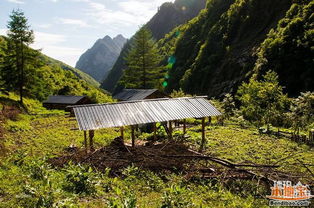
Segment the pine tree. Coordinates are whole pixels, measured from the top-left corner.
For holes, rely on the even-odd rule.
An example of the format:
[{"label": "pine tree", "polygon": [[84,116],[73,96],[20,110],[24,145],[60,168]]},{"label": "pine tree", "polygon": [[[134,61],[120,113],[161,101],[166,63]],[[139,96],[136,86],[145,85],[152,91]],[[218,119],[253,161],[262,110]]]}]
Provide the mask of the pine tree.
[{"label": "pine tree", "polygon": [[161,77],[161,67],[158,66],[161,60],[160,56],[158,55],[158,51],[150,31],[143,26],[136,34],[134,38],[133,45],[128,53],[126,58],[127,68],[124,72],[124,74],[120,83],[124,86],[128,88],[139,88],[146,89],[155,87],[158,83],[158,82]]},{"label": "pine tree", "polygon": [[[11,83],[9,87],[18,87],[20,95],[20,103],[23,104],[23,91],[25,80],[25,62],[28,56],[27,52],[28,52],[27,48],[30,44],[34,42],[34,37],[33,32],[28,24],[28,20],[27,19],[22,11],[18,9],[19,10],[13,10],[10,16],[10,20],[7,25],[8,29],[8,35],[10,46],[8,46],[8,51],[9,53],[6,61],[6,67],[7,71],[6,72],[7,78],[5,79],[6,83]],[[14,61],[14,63],[11,62]]]},{"label": "pine tree", "polygon": [[4,38],[0,37],[0,93],[7,93],[6,89],[5,88],[5,83],[2,76],[2,72],[1,74],[4,65],[3,65],[5,58],[5,48],[7,47]]}]

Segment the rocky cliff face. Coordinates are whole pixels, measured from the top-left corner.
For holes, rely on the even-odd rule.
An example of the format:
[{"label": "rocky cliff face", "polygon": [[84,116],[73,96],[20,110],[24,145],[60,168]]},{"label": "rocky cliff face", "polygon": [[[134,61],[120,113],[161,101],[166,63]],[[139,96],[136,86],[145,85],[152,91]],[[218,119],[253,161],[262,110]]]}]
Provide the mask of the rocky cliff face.
[{"label": "rocky cliff face", "polygon": [[[160,40],[166,34],[179,25],[185,23],[190,20],[194,17],[198,15],[201,10],[205,8],[206,0],[177,0],[173,3],[165,3],[161,6],[156,14],[146,25],[149,30],[151,30],[153,36],[156,40]],[[125,46],[122,51],[118,59],[111,70],[106,79],[102,82],[101,87],[108,91],[113,92],[115,87],[117,83],[121,77],[124,69],[125,69],[125,62],[124,58],[129,50],[132,40],[132,38]]]},{"label": "rocky cliff face", "polygon": [[127,40],[121,35],[116,36],[118,37],[113,38],[106,36],[102,39],[97,40],[93,47],[87,50],[79,59],[76,65],[76,69],[77,68],[84,72],[88,74],[99,82],[103,80],[106,76],[116,61],[123,47]]}]

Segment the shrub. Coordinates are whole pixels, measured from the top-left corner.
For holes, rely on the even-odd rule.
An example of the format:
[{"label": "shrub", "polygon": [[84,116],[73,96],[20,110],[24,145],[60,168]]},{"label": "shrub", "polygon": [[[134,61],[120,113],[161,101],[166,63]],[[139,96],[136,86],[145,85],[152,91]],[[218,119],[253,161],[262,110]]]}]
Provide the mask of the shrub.
[{"label": "shrub", "polygon": [[181,208],[192,207],[193,205],[193,204],[187,194],[188,194],[188,190],[185,188],[178,185],[171,185],[164,193],[162,199],[162,208]]},{"label": "shrub", "polygon": [[63,189],[66,191],[71,192],[77,194],[81,194],[90,195],[96,193],[96,180],[97,178],[96,173],[93,172],[92,168],[88,167],[85,167],[81,165],[76,165],[70,164],[65,170],[66,172],[65,181],[63,185]]}]

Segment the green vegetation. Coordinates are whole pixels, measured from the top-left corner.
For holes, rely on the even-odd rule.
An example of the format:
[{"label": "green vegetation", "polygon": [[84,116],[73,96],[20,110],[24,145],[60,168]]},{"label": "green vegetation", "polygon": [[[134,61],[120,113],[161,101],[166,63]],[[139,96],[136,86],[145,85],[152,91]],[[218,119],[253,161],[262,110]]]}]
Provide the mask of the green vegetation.
[{"label": "green vegetation", "polygon": [[271,30],[268,34],[267,37],[258,49],[258,58],[255,65],[255,69],[260,76],[270,68],[278,73],[281,85],[287,86],[288,90],[287,90],[291,95],[296,96],[302,91],[313,90],[313,79],[314,75],[313,66],[313,59],[314,31],[313,23],[314,1],[311,0],[307,1],[294,1],[284,18],[280,20],[276,28]]},{"label": "green vegetation", "polygon": [[288,118],[290,118],[292,127],[293,127],[294,131],[295,134],[299,134],[301,128],[301,131],[310,127],[310,125],[314,123],[314,93],[312,92],[307,92],[305,93],[301,93],[301,94],[298,98],[293,100],[290,108],[290,112],[288,114]]},{"label": "green vegetation", "polygon": [[[24,87],[27,86],[28,89],[32,88],[31,84],[32,77],[29,75],[33,73],[26,73],[33,70],[33,67],[28,67],[31,66],[37,66],[34,62],[37,54],[27,48],[30,44],[34,42],[34,37],[33,32],[28,24],[28,21],[21,10],[13,10],[8,23],[8,39],[9,37],[8,45],[6,48],[6,58],[9,58],[4,60],[1,72],[4,83],[6,90],[19,89],[20,99],[20,103],[23,104]],[[28,65],[27,70],[24,69]]]},{"label": "green vegetation", "polygon": [[[24,47],[24,50],[27,50],[32,56],[31,62],[26,65],[24,82],[27,87],[24,87],[24,94],[29,97],[37,99],[41,101],[45,100],[50,95],[60,94],[63,95],[87,95],[95,102],[101,103],[112,102],[112,98],[104,91],[86,82],[75,75],[76,71],[62,63],[52,59],[32,49]],[[11,56],[7,52],[10,42],[6,37],[0,37],[0,51],[4,54],[3,61],[0,65],[1,82],[3,82],[2,88],[11,91],[17,91],[16,85],[12,85],[19,79],[12,77],[17,75],[13,73],[11,65],[7,64],[11,62]]]},{"label": "green vegetation", "polygon": [[[293,94],[294,90],[287,83],[287,89],[281,86],[283,65],[289,70],[297,70],[293,64],[296,60],[291,58],[291,65],[281,64],[285,56],[291,57],[294,49],[299,54],[294,58],[304,60],[305,76],[309,76],[308,67],[313,66],[313,62],[302,52],[311,53],[312,48],[311,12],[313,8],[313,2],[298,0],[292,4],[287,0],[262,1],[258,0],[209,0],[206,9],[202,11],[198,17],[172,31],[156,44],[152,41],[150,32],[142,28],[134,38],[134,45],[130,50],[126,60],[128,68],[122,82],[126,87],[146,88],[161,85],[160,79],[164,76],[163,85],[175,97],[186,97],[188,93],[219,95],[228,91],[221,103],[217,100],[212,102],[224,113],[223,120],[215,117],[206,128],[206,140],[203,153],[238,164],[278,165],[278,167],[258,169],[265,176],[291,178],[313,186],[313,145],[306,141],[305,134],[314,127],[314,92],[303,93],[297,98],[290,98],[284,93],[285,89]],[[18,80],[12,72],[19,72],[18,67],[14,65],[14,52],[11,47],[17,43],[5,37],[0,37],[0,125],[0,207],[124,207],[128,208],[143,207],[160,207],[164,208],[187,207],[268,207],[269,188],[262,185],[259,180],[246,180],[238,177],[230,170],[210,160],[205,162],[193,160],[182,170],[154,172],[137,167],[135,163],[117,173],[113,173],[105,165],[98,169],[85,159],[84,164],[69,163],[53,166],[52,158],[57,157],[66,160],[73,149],[80,151],[84,144],[83,132],[74,130],[77,126],[76,122],[66,117],[63,111],[48,111],[42,107],[41,101],[51,94],[78,95],[87,95],[96,102],[112,102],[111,98],[95,86],[92,79],[88,83],[78,78],[80,74],[74,69],[65,65],[23,45],[22,47],[28,59],[25,65],[25,84],[23,105],[18,102]],[[173,133],[174,141],[181,142],[196,151],[202,143],[200,119],[187,119],[188,128],[186,135],[182,135],[182,129],[175,129]],[[94,147],[98,149],[110,144],[120,135],[120,128],[98,130],[94,138]],[[159,141],[165,147],[171,143],[166,138],[166,129],[159,122],[157,135],[164,139]],[[206,178],[203,172],[191,172],[198,164],[217,175]],[[138,139],[143,143],[154,137],[152,133],[137,132]],[[130,143],[131,129],[125,128],[125,142]],[[165,66],[167,73],[159,71],[158,62]],[[311,88],[307,81],[297,91]],[[272,25],[278,25],[276,30],[271,30]],[[158,57],[158,49],[163,61]],[[267,131],[260,129],[266,126]],[[286,134],[281,135],[279,129]]]},{"label": "green vegetation", "polygon": [[[145,25],[152,33],[153,38],[157,41],[161,40],[168,33],[176,27],[187,22],[196,16],[197,16],[200,11],[205,8],[206,0],[177,0],[172,3],[170,2],[165,2],[159,9],[155,16]],[[110,92],[114,92],[120,86],[116,86],[123,75],[123,70],[126,69],[126,63],[125,58],[128,52],[131,47],[133,40],[133,36],[125,45],[118,59],[109,73],[107,78],[101,83],[101,87],[106,90]]]},{"label": "green vegetation", "polygon": [[28,45],[33,42],[34,37],[26,18],[23,12],[19,10],[12,12],[11,19],[8,24],[8,37],[0,36],[0,52],[1,56],[0,61],[0,88],[2,93],[15,92],[15,93],[19,92],[20,98],[20,102],[23,103],[23,98],[24,96],[42,101],[46,99],[50,95],[87,95],[94,102],[99,103],[112,102],[112,98],[104,91],[98,88],[99,83],[87,75],[80,71],[48,57],[42,54],[38,51],[30,48]]},{"label": "green vegetation", "polygon": [[[175,29],[159,41],[159,51],[167,57],[174,56],[177,62],[170,67],[163,63],[168,70],[168,75],[164,78],[167,82],[166,91],[171,92],[181,88],[187,93],[222,97],[226,93],[235,94],[242,82],[247,80],[256,74],[259,80],[269,69],[278,73],[280,85],[285,86],[285,91],[291,96],[296,96],[303,91],[313,90],[313,71],[312,48],[313,44],[312,25],[313,1],[298,1],[280,0],[270,1],[248,0],[208,0],[206,9],[200,12],[197,17]],[[179,32],[179,37],[174,36]]]},{"label": "green vegetation", "polygon": [[127,69],[124,70],[124,74],[120,83],[127,88],[139,88],[146,89],[155,88],[158,84],[159,77],[161,72],[161,68],[157,65],[160,63],[160,57],[157,50],[154,40],[152,38],[152,34],[147,28],[143,27],[135,34],[134,38],[134,42],[130,50],[127,55],[126,60]]},{"label": "green vegetation", "polygon": [[[66,148],[70,146],[83,147],[83,132],[70,130],[75,126],[75,121],[71,121],[60,114],[47,117],[25,115],[19,114],[15,120],[7,120],[5,127],[5,139],[1,141],[0,146],[6,151],[1,151],[0,178],[0,207],[201,207],[268,207],[268,202],[264,196],[270,192],[253,182],[236,180],[231,183],[223,180],[197,178],[189,181],[184,174],[155,173],[131,166],[123,171],[123,178],[117,177],[109,177],[109,170],[99,172],[88,166],[69,164],[62,168],[54,168],[46,161],[52,157],[63,154]],[[206,135],[208,139],[205,148],[205,154],[225,159],[237,163],[278,164],[282,167],[278,170],[296,174],[308,174],[307,170],[296,160],[300,160],[306,164],[310,164],[314,155],[313,149],[306,145],[300,145],[286,138],[266,135],[260,135],[254,127],[240,128],[235,122],[227,121],[225,126],[208,125]],[[119,136],[119,129],[104,129],[96,132],[95,139],[95,147],[99,148],[110,143],[115,137]],[[199,131],[201,127],[197,125],[188,129],[186,143],[197,149],[201,140]],[[36,114],[43,113],[40,102],[26,98],[24,103]],[[18,96],[11,94],[9,98],[17,100]],[[130,129],[127,129],[126,138],[130,138]],[[181,135],[180,131],[176,131],[174,135]],[[263,198],[257,198],[253,196],[258,194]],[[198,123],[194,119],[188,123]],[[13,124],[22,128],[12,128]],[[144,139],[148,137],[139,137]],[[306,179],[304,182],[309,183]]]},{"label": "green vegetation", "polygon": [[257,127],[267,123],[268,129],[270,124],[277,125],[282,122],[282,115],[284,111],[289,107],[289,102],[287,96],[283,94],[282,88],[278,82],[278,77],[276,73],[270,71],[263,77],[263,81],[257,81],[251,78],[249,83],[243,83],[243,85],[239,87],[238,93],[241,104],[241,108],[244,118],[248,120],[253,122],[257,122]]}]

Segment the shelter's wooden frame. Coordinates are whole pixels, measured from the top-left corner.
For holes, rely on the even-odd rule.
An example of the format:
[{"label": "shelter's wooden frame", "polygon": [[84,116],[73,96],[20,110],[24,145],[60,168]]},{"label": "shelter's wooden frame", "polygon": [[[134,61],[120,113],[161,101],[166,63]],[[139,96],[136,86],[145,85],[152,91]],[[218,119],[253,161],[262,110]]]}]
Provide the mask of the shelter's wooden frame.
[{"label": "shelter's wooden frame", "polygon": [[[94,142],[93,140],[95,135],[95,131],[93,130],[89,130],[88,133],[89,140],[89,144],[88,146],[87,131],[84,131],[84,143],[85,151],[86,153],[94,151]],[[202,138],[200,147],[199,151],[201,152],[203,151],[206,140],[206,121],[205,117],[200,119],[202,119],[202,128],[201,126],[202,132]],[[137,125],[133,125],[132,127],[131,125],[131,135],[132,147],[135,147],[135,142],[136,138],[135,133],[138,128]],[[168,121],[168,127],[170,134],[168,137],[170,141],[173,139],[172,133],[173,135],[173,122],[178,124],[180,123],[176,120],[177,121]],[[153,123],[154,141],[158,140],[157,139],[157,130],[156,123]],[[187,130],[186,119],[183,119],[183,135],[185,136],[187,132]],[[120,127],[120,136],[123,141],[125,137],[124,130],[125,132],[125,127]],[[211,117],[208,117],[209,121],[209,126],[211,123]]]}]

